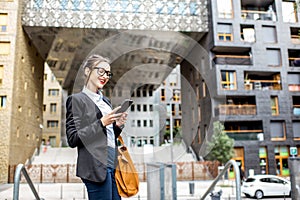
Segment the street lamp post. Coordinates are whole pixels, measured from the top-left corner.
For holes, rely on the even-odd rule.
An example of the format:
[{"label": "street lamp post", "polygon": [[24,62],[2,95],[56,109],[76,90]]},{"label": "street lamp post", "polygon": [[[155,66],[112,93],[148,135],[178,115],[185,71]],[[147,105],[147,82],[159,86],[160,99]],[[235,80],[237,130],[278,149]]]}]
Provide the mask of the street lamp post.
[{"label": "street lamp post", "polygon": [[[172,109],[172,105],[170,102],[169,106],[170,124],[169,122],[170,128],[169,127],[170,131],[170,146],[171,158],[171,162],[173,162],[173,124]],[[169,101],[171,102],[172,98],[171,97]]]}]

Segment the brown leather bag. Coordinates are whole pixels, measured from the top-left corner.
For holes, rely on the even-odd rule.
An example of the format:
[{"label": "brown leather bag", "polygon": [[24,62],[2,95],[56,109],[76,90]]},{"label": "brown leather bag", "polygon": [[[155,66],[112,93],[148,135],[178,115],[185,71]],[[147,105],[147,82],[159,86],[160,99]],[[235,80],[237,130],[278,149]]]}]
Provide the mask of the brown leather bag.
[{"label": "brown leather bag", "polygon": [[120,141],[121,145],[118,149],[119,153],[118,158],[118,164],[116,168],[115,175],[116,182],[118,190],[119,193],[121,197],[130,197],[138,193],[139,189],[139,179],[137,171],[135,167],[128,151],[121,136],[119,136],[118,139]]}]

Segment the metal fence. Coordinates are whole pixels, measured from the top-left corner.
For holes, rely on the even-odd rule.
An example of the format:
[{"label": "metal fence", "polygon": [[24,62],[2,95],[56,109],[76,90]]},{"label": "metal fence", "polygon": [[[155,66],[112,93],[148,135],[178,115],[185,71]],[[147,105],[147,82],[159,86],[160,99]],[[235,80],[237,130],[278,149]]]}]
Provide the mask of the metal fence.
[{"label": "metal fence", "polygon": [[[35,164],[25,166],[26,170],[31,178],[32,181],[36,183],[76,183],[81,181],[76,175],[76,164]],[[217,176],[219,162],[201,161],[195,162],[178,162],[174,163],[176,166],[176,176],[178,181],[201,180],[210,180]],[[142,163],[136,163],[135,165],[138,172],[140,181],[147,181],[147,169],[146,164]],[[14,174],[16,169],[16,165],[9,166],[9,174],[8,183],[13,183],[14,179]],[[24,182],[23,177],[21,182]]]},{"label": "metal fence", "polygon": [[167,200],[176,200],[177,198],[176,175],[176,165],[174,164],[152,163],[148,163],[147,166],[147,195],[148,199]]}]

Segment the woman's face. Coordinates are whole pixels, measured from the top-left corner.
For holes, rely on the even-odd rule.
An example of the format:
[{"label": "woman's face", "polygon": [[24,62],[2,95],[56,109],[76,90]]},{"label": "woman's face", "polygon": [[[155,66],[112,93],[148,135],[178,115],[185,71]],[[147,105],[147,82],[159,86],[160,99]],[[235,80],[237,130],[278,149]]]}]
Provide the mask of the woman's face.
[{"label": "woman's face", "polygon": [[[98,90],[103,88],[105,84],[109,81],[109,77],[108,74],[109,74],[111,69],[110,65],[106,62],[101,62],[95,67],[91,69],[87,68],[84,70],[86,70],[85,72],[88,78],[89,74],[90,73],[91,73],[88,81],[86,85],[87,88],[92,91],[97,92]],[[103,74],[104,70],[105,72],[103,75],[99,74],[100,70]]]}]

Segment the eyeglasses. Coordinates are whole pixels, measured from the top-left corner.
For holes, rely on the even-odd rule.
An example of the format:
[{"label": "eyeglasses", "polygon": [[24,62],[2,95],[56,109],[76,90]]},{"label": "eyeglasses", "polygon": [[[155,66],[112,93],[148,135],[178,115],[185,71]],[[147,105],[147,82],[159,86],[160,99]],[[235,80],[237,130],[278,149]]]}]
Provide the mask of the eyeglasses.
[{"label": "eyeglasses", "polygon": [[92,69],[97,69],[97,74],[101,76],[103,76],[105,73],[109,78],[110,79],[111,79],[113,75],[113,73],[111,73],[111,72],[104,69],[104,68],[99,67],[95,67]]}]

